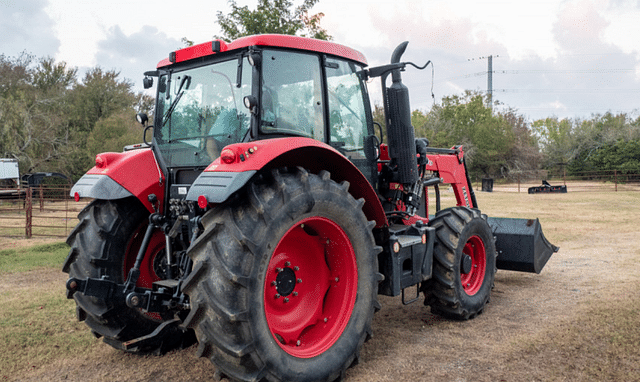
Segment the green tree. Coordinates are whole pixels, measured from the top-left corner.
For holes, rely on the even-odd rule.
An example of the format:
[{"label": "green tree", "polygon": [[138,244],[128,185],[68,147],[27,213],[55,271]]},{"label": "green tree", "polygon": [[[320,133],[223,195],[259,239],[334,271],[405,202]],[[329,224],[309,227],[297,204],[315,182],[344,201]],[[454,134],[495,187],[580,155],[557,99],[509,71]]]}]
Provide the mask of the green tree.
[{"label": "green tree", "polygon": [[[303,4],[294,8],[292,0],[259,0],[255,10],[250,10],[248,6],[238,6],[235,0],[230,0],[231,11],[227,16],[218,10],[217,15],[218,23],[222,30],[222,35],[214,37],[227,41],[231,41],[244,36],[269,33],[301,36],[325,40],[331,40],[331,36],[319,25],[324,13],[309,14],[310,9],[316,4],[318,0],[304,0]],[[182,43],[187,44],[189,40],[185,38]]]},{"label": "green tree", "polygon": [[75,82],[76,69],[67,67],[65,63],[56,63],[50,58],[41,59],[36,65],[32,57],[24,54],[15,59],[0,57],[0,126],[0,155],[18,159],[21,173],[31,172],[43,167],[49,167],[59,159],[67,155],[69,146],[69,106],[68,101],[69,89]]},{"label": "green tree", "polygon": [[131,109],[126,109],[99,120],[87,138],[87,148],[89,155],[93,155],[103,152],[121,152],[124,146],[132,144],[141,141],[142,137],[142,130],[135,119],[135,111]]}]

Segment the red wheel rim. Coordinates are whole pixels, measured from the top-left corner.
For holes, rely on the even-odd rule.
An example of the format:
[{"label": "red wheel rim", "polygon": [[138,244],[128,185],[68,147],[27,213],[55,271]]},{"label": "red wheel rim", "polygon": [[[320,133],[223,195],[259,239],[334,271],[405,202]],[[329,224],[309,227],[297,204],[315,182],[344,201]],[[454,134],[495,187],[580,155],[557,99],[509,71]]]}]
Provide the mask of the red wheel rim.
[{"label": "red wheel rim", "polygon": [[[154,269],[154,264],[158,255],[164,256],[165,242],[164,234],[159,230],[154,230],[153,234],[143,260],[140,266],[140,274],[136,284],[137,287],[148,288],[152,288],[153,282],[161,280]],[[132,237],[127,247],[123,264],[123,280],[127,279],[130,269],[134,266],[137,255],[140,248],[146,231],[147,225],[145,224],[138,228]],[[154,313],[145,313],[146,316],[155,320],[161,320],[160,314]]]},{"label": "red wheel rim", "polygon": [[291,355],[302,358],[310,358],[321,354],[330,348],[342,334],[350,319],[356,299],[358,274],[354,250],[346,234],[339,225],[328,219],[320,217],[311,217],[301,221],[287,231],[276,247],[268,266],[264,287],[265,314],[270,331],[281,348]]},{"label": "red wheel rim", "polygon": [[466,255],[471,258],[471,268],[469,273],[465,273],[461,272],[461,281],[464,291],[470,296],[475,295],[480,289],[483,283],[486,270],[486,253],[484,244],[482,240],[479,236],[475,235],[468,240],[463,249],[463,256]]}]

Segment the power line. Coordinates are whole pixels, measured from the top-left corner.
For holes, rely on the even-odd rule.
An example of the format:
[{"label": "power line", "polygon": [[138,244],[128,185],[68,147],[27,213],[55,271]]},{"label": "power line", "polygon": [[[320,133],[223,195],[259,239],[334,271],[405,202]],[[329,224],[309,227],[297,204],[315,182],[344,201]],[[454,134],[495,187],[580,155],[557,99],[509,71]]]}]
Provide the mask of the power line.
[{"label": "power line", "polygon": [[637,69],[622,69],[611,68],[607,69],[581,69],[555,70],[543,69],[539,70],[531,69],[509,70],[503,70],[497,71],[494,73],[507,74],[542,74],[546,73],[559,74],[588,74],[592,73],[596,74],[611,73],[622,73],[635,72]]},{"label": "power line", "polygon": [[613,89],[591,88],[589,89],[494,89],[494,92],[507,93],[640,93],[640,89]]}]

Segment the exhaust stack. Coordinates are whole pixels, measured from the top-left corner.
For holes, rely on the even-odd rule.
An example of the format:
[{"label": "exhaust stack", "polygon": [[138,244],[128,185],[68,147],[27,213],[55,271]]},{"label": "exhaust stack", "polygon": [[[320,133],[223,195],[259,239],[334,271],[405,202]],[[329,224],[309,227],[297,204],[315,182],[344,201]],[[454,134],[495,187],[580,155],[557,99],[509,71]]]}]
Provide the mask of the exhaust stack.
[{"label": "exhaust stack", "polygon": [[[395,161],[399,183],[406,184],[413,184],[417,182],[418,178],[417,154],[416,149],[414,129],[411,123],[411,114],[408,89],[402,82],[400,69],[396,69],[392,71],[392,85],[386,90],[387,130],[390,160]],[[409,42],[403,42],[394,51],[391,58],[391,64],[399,63],[402,56]]]}]

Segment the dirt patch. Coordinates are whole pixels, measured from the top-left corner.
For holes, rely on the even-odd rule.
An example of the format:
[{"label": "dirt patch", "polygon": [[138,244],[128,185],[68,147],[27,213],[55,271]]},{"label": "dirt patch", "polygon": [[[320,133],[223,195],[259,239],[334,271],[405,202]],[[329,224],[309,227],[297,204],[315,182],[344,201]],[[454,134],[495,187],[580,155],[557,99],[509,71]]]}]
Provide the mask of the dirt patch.
[{"label": "dirt patch", "polygon": [[[578,324],[580,318],[589,314],[590,307],[600,307],[624,299],[629,290],[637,290],[640,285],[640,239],[635,220],[640,197],[638,192],[620,192],[538,195],[499,193],[478,193],[478,202],[489,216],[540,217],[544,232],[551,242],[561,247],[539,275],[498,270],[490,303],[483,314],[470,321],[450,321],[431,314],[421,301],[404,307],[399,298],[380,297],[382,309],[375,317],[373,324],[374,338],[363,347],[359,365],[348,370],[346,382],[417,381],[459,381],[576,380],[580,378],[559,369],[559,374],[536,374],[535,370],[547,370],[548,365],[572,364],[577,368],[583,367],[581,360],[563,359],[569,354],[578,354],[579,350],[560,352],[535,345],[539,339],[562,331],[564,327]],[[169,353],[162,357],[130,355],[115,350],[95,339],[95,346],[83,354],[70,354],[63,359],[6,379],[15,381],[68,380],[124,381],[203,381],[212,379],[215,369],[208,360],[195,358],[195,347]],[[54,278],[64,283],[65,275],[58,270],[30,272],[28,276],[3,275],[0,286],[4,290],[15,288],[22,282],[49,284]]]}]

